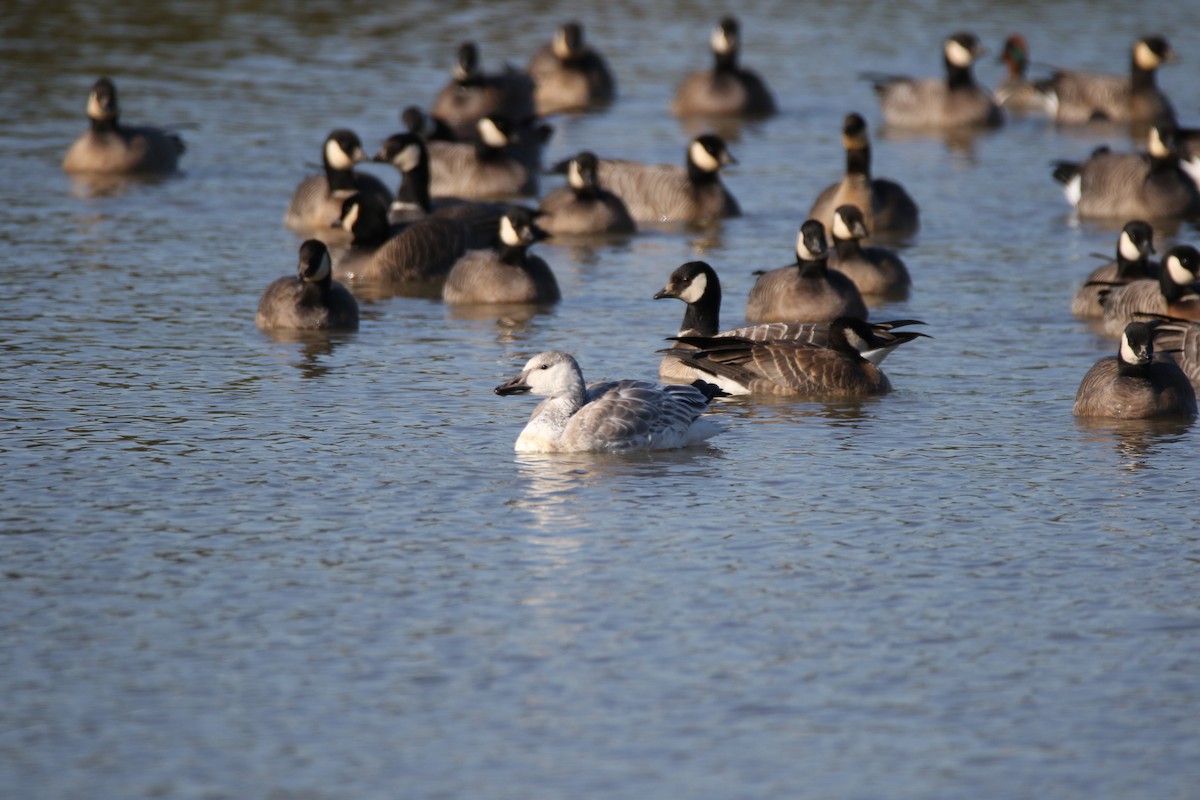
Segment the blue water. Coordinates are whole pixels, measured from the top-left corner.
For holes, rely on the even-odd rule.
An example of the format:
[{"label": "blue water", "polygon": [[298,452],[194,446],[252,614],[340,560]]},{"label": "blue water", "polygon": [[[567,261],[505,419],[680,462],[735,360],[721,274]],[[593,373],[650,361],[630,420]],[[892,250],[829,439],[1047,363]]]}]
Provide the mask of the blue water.
[{"label": "blue water", "polygon": [[[408,298],[366,301],[359,333],[270,338],[252,325],[261,289],[294,268],[297,239],[280,221],[292,188],[315,164],[329,129],[351,126],[370,148],[398,128],[401,107],[433,100],[462,38],[478,39],[485,65],[522,64],[562,20],[577,15],[616,70],[620,99],[606,114],[556,119],[548,160],[580,150],[678,163],[691,130],[664,113],[676,80],[707,61],[707,33],[726,7],[707,3],[410,3],[394,8],[348,0],[294,8],[276,3],[14,6],[3,14],[0,96],[9,112],[0,131],[5,293],[0,301],[0,694],[0,795],[16,798],[1048,798],[1194,798],[1200,796],[1200,516],[1194,503],[1200,436],[1194,423],[1083,424],[1069,414],[1078,380],[1114,344],[1068,314],[1073,288],[1115,244],[1115,230],[1071,218],[1048,162],[1135,144],[1117,133],[1064,131],[1027,119],[966,144],[874,135],[875,173],[902,181],[922,206],[922,234],[902,252],[916,283],[910,299],[873,309],[875,318],[921,318],[929,335],[888,358],[893,394],[859,403],[725,401],[715,412],[729,427],[706,448],[641,456],[515,456],[511,446],[535,402],[490,392],[541,349],[572,350],[588,377],[650,377],[684,307],[650,299],[680,262],[704,257],[723,276],[726,325],[737,325],[754,270],[787,263],[798,224],[816,193],[842,173],[841,118],[858,109],[876,132],[882,122],[861,70],[935,74],[943,35],[970,27],[996,52],[1008,32],[1023,31],[1037,61],[1123,72],[1134,36],[1159,29],[1184,57],[1159,76],[1186,125],[1200,125],[1194,10],[1183,3],[848,3],[813,6],[753,1],[740,9],[746,62],[768,77],[783,113],[727,132],[738,163],[724,178],[747,214],[709,231],[658,230],[610,245],[539,244],[565,295],[553,313],[504,320]],[[58,164],[82,125],[86,91],[100,73],[117,79],[126,120],[176,126],[189,142],[180,177],[100,188],[71,181]],[[1158,251],[1200,235],[1187,226],[1159,232]],[[977,73],[994,86],[1002,69],[988,56]]]}]

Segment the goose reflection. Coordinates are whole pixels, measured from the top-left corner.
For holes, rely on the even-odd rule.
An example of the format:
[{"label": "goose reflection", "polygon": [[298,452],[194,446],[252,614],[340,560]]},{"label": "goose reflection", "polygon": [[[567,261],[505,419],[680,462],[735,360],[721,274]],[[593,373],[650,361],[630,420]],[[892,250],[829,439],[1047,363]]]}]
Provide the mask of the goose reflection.
[{"label": "goose reflection", "polygon": [[1081,418],[1074,419],[1076,425],[1088,441],[1112,447],[1120,459],[1119,465],[1123,470],[1133,472],[1154,468],[1156,464],[1160,464],[1161,451],[1185,440],[1193,423],[1192,419],[1144,419],[1126,420],[1103,418]]},{"label": "goose reflection", "polygon": [[299,356],[294,365],[305,379],[316,379],[325,377],[332,373],[334,368],[330,362],[334,351],[357,336],[356,332],[346,331],[307,330],[281,329],[261,332],[264,336],[281,345],[299,345],[290,351]]}]

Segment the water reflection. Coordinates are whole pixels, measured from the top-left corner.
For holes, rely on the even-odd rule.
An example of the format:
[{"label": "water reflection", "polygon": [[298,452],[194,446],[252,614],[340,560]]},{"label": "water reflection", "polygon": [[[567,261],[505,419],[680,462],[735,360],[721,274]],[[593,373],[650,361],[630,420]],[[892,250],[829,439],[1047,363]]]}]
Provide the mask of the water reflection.
[{"label": "water reflection", "polygon": [[332,371],[329,361],[335,350],[358,335],[356,332],[344,331],[298,330],[272,330],[261,332],[275,343],[301,345],[293,351],[300,357],[294,364],[306,380],[327,377]]},{"label": "water reflection", "polygon": [[1087,441],[1112,446],[1121,460],[1121,467],[1130,472],[1156,468],[1156,463],[1150,460],[1166,447],[1177,443],[1186,437],[1193,424],[1193,420],[1181,419],[1147,420],[1124,420],[1097,418],[1075,418],[1076,427],[1084,434]]},{"label": "water reflection", "polygon": [[167,175],[125,175],[77,173],[69,175],[71,196],[80,199],[118,198],[132,188],[139,186],[162,184],[183,177],[183,173],[175,173]]}]

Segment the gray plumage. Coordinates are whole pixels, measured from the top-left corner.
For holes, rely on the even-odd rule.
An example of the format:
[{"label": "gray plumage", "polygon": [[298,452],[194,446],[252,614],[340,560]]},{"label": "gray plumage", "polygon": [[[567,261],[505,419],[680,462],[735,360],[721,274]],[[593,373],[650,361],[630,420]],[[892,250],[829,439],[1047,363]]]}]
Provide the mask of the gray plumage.
[{"label": "gray plumage", "polygon": [[537,115],[586,111],[602,108],[612,103],[616,95],[616,82],[603,55],[584,42],[583,28],[576,20],[561,26],[556,32],[552,41],[538,50],[528,64],[528,72],[534,83],[534,100]]},{"label": "gray plumage", "polygon": [[1195,182],[1181,167],[1177,139],[1173,128],[1156,126],[1149,130],[1147,153],[1114,153],[1102,147],[1081,163],[1060,161],[1054,163],[1053,178],[1064,185],[1064,194],[1082,218],[1121,219],[1140,218],[1154,220],[1192,217],[1200,213],[1200,193]]},{"label": "gray plumage", "polygon": [[1139,314],[1156,314],[1200,321],[1200,296],[1196,282],[1200,264],[1200,253],[1191,245],[1179,245],[1167,252],[1160,266],[1158,279],[1140,279],[1112,288],[1101,294],[1104,328],[1109,335],[1116,336],[1131,322],[1136,320]]},{"label": "gray plumage", "polygon": [[1104,316],[1100,294],[1110,291],[1115,286],[1142,279],[1158,279],[1158,264],[1150,261],[1149,256],[1155,252],[1153,246],[1153,228],[1142,220],[1134,220],[1125,224],[1118,239],[1115,258],[1092,270],[1072,298],[1071,312],[1074,316],[1084,319],[1100,319]]},{"label": "gray plumage", "polygon": [[469,250],[458,259],[448,273],[443,289],[443,301],[455,305],[478,304],[550,304],[558,302],[561,296],[554,274],[543,259],[528,252],[529,246],[546,235],[534,222],[535,212],[515,206],[502,216],[499,224],[498,243],[495,248]]},{"label": "gray plumage", "polygon": [[477,121],[487,115],[501,115],[518,122],[535,116],[534,84],[530,76],[506,65],[503,71],[496,73],[485,73],[480,66],[478,48],[474,42],[468,41],[460,44],[451,81],[438,92],[430,110],[431,115],[446,122],[460,140],[470,139]]},{"label": "gray plumage", "polygon": [[885,336],[892,347],[921,335],[914,332],[877,331],[868,323],[856,318],[842,317],[829,324],[827,345],[823,346],[795,340],[776,339],[761,341],[735,336],[680,336],[675,340],[686,347],[672,347],[667,353],[681,360],[683,364],[698,370],[723,390],[732,394],[746,394],[809,397],[862,397],[885,394],[891,390],[890,380],[878,367],[862,356],[861,350],[875,348],[880,335]]},{"label": "gray plumage", "polygon": [[1126,419],[1140,419],[1166,417],[1194,417],[1197,412],[1195,392],[1187,377],[1175,362],[1155,355],[1150,325],[1142,322],[1132,322],[1123,329],[1118,354],[1100,359],[1086,373],[1077,391],[1073,409],[1074,416]]},{"label": "gray plumage", "polygon": [[776,112],[776,103],[764,80],[754,71],[740,66],[740,24],[733,16],[725,16],[710,37],[714,60],[712,69],[690,73],[678,86],[670,105],[671,113],[677,116],[736,116],[758,118],[769,116]]},{"label": "gray plumage", "polygon": [[473,142],[432,141],[428,143],[430,162],[430,192],[434,197],[451,196],[469,199],[497,199],[535,195],[538,187],[537,173],[529,168],[508,149],[512,141],[512,127],[506,118],[489,114],[477,122]]},{"label": "gray plumage", "polygon": [[974,34],[960,31],[944,41],[943,49],[946,77],[917,79],[902,76],[868,75],[875,88],[886,125],[898,129],[923,129],[927,130],[998,127],[1004,123],[1003,113],[990,93],[975,81],[972,68],[975,59],[985,51]]},{"label": "gray plumage", "polygon": [[325,139],[322,151],[323,173],[305,178],[295,189],[284,218],[285,226],[292,230],[326,240],[338,240],[337,231],[331,228],[331,223],[340,217],[344,200],[357,193],[370,194],[386,204],[391,201],[391,192],[385,184],[375,176],[354,171],[353,165],[368,159],[359,138],[352,130],[334,129]]},{"label": "gray plumage", "polygon": [[617,196],[600,185],[598,175],[598,159],[589,151],[583,151],[572,158],[567,167],[567,185],[554,188],[541,199],[538,225],[552,235],[578,235],[625,234],[635,232],[636,226],[623,201]]},{"label": "gray plumage", "polygon": [[1200,321],[1157,315],[1139,315],[1139,321],[1147,321],[1151,326],[1155,351],[1164,355],[1179,366],[1189,380],[1194,390],[1200,393]]},{"label": "gray plumage", "polygon": [[842,180],[825,188],[818,196],[809,212],[808,217],[820,221],[828,231],[832,228],[834,212],[838,207],[847,204],[855,205],[862,211],[867,229],[876,237],[908,237],[916,234],[920,227],[919,210],[914,200],[899,183],[885,178],[871,178],[871,149],[865,120],[858,113],[851,113],[845,118],[842,130],[846,161],[846,171]]},{"label": "gray plumage", "polygon": [[495,388],[495,393],[501,395],[532,393],[546,397],[536,408],[516,441],[515,451],[529,453],[574,452],[625,452],[679,448],[701,443],[724,430],[720,424],[702,416],[717,391],[712,385],[664,385],[638,380],[618,380],[585,384],[581,370],[572,355],[559,351],[548,351],[532,357],[519,375]]},{"label": "gray plumage", "polygon": [[359,325],[359,312],[356,300],[346,287],[332,279],[332,267],[326,246],[318,240],[307,240],[299,247],[298,275],[278,278],[268,286],[261,296],[256,313],[255,323],[261,330],[281,329],[341,329],[356,330]]},{"label": "gray plumage", "polygon": [[831,267],[850,278],[863,296],[897,299],[907,296],[912,280],[904,262],[893,251],[880,247],[863,247],[861,243],[870,233],[864,222],[862,213],[857,206],[847,204],[836,208],[831,231],[834,244],[834,256],[831,260]]},{"label": "gray plumage", "polygon": [[622,159],[599,159],[598,176],[600,184],[621,198],[636,223],[684,222],[702,224],[729,217],[740,216],[739,204],[722,183],[718,171],[725,166],[736,162],[719,136],[706,134],[692,140],[688,147],[686,165],[648,164]]},{"label": "gray plumage", "polygon": [[115,85],[109,78],[103,77],[95,82],[89,93],[87,108],[89,129],[79,136],[65,154],[61,167],[69,173],[124,174],[157,174],[175,172],[179,158],[185,151],[183,140],[176,134],[156,127],[123,125],[120,121],[120,110]]},{"label": "gray plumage", "polygon": [[1036,82],[1036,87],[1044,94],[1050,115],[1059,123],[1080,124],[1097,121],[1105,122],[1150,124],[1165,120],[1174,123],[1175,116],[1172,104],[1156,85],[1157,68],[1177,58],[1168,41],[1159,35],[1139,38],[1132,47],[1130,76],[1123,76],[1071,70],[1059,70],[1047,80]]},{"label": "gray plumage", "polygon": [[334,276],[342,280],[402,287],[409,293],[424,295],[439,292],[449,270],[466,250],[468,235],[462,224],[455,220],[431,217],[396,226],[388,225],[386,207],[375,196],[359,194],[346,199],[338,224],[352,233],[350,247],[334,255]]},{"label": "gray plumage", "polygon": [[762,273],[750,291],[746,306],[745,317],[749,323],[776,322],[828,322],[843,315],[867,319],[868,313],[860,292],[847,276],[828,267],[828,251],[824,226],[815,220],[808,220],[801,226],[796,242],[796,264]]}]

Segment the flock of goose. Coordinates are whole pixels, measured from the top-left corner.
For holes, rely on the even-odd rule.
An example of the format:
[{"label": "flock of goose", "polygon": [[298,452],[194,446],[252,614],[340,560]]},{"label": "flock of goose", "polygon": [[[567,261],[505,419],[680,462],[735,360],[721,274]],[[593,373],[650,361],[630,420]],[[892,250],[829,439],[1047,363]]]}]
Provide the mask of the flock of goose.
[{"label": "flock of goose", "polygon": [[[352,130],[334,129],[322,144],[323,171],[300,182],[284,215],[285,225],[302,236],[296,275],[277,279],[261,295],[255,322],[262,329],[356,329],[360,320],[353,287],[381,288],[392,294],[439,297],[447,304],[554,304],[561,296],[553,271],[529,247],[546,236],[627,236],[643,225],[709,225],[742,212],[719,172],[735,160],[720,137],[710,132],[690,140],[679,165],[649,164],[581,152],[547,170],[541,164],[541,149],[553,132],[547,115],[603,110],[617,99],[616,83],[603,56],[584,41],[582,26],[571,21],[532,57],[526,70],[483,71],[475,43],[460,46],[452,78],[426,111],[411,106],[401,115],[407,129],[388,138],[372,157]],[[576,359],[560,350],[538,354],[495,393],[544,395],[515,445],[522,452],[619,451],[681,447],[704,441],[723,429],[705,413],[715,397],[733,394],[808,397],[859,397],[887,393],[891,384],[878,366],[895,347],[924,335],[907,329],[919,320],[868,321],[867,299],[904,297],[913,281],[901,258],[869,238],[904,241],[920,230],[919,206],[898,182],[872,176],[870,142],[864,117],[852,112],[844,120],[845,175],[818,194],[796,236],[794,264],[760,274],[746,301],[744,327],[720,330],[721,285],[716,271],[701,260],[681,265],[656,296],[684,302],[684,322],[660,364],[660,383],[632,379],[586,384]],[[1006,113],[1043,113],[1061,124],[1125,123],[1148,143],[1144,152],[1116,153],[1102,147],[1081,163],[1056,162],[1053,173],[1080,216],[1124,221],[1114,258],[1083,281],[1071,306],[1073,315],[1101,321],[1106,332],[1121,340],[1116,353],[1097,362],[1080,383],[1073,411],[1080,416],[1131,418],[1195,415],[1200,378],[1200,252],[1190,245],[1177,245],[1154,263],[1151,221],[1200,217],[1200,132],[1181,129],[1154,76],[1175,56],[1165,38],[1150,35],[1134,42],[1128,77],[1061,70],[1041,80],[1028,80],[1029,51],[1020,35],[1008,38],[1001,53],[1010,74],[994,94],[974,81],[973,65],[984,49],[973,34],[960,31],[943,41],[944,76],[919,79],[871,73],[886,127],[951,132],[1004,125]],[[62,167],[72,173],[159,173],[175,171],[185,146],[175,133],[121,123],[114,83],[103,77],[93,85],[86,108],[91,127],[69,148]],[[765,80],[739,63],[740,31],[736,18],[727,15],[711,33],[712,67],[684,77],[669,106],[680,117],[770,117],[778,108]],[[354,166],[369,159],[393,165],[401,173],[398,192]],[[567,180],[538,199],[540,178],[549,171]]]}]

